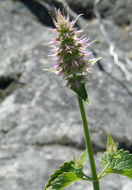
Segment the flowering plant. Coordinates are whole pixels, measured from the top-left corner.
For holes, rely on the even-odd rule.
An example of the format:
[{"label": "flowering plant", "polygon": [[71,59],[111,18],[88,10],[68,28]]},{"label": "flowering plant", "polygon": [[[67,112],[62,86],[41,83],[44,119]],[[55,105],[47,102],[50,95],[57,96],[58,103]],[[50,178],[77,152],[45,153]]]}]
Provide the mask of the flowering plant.
[{"label": "flowering plant", "polygon": [[[91,141],[87,122],[83,103],[83,99],[87,103],[89,103],[89,99],[85,87],[87,80],[87,74],[92,65],[97,62],[101,58],[90,59],[90,51],[89,53],[85,50],[89,45],[87,37],[81,35],[83,31],[81,30],[76,30],[75,25],[76,21],[80,15],[74,21],[70,22],[69,16],[64,16],[61,12],[56,10],[56,19],[52,19],[57,29],[52,29],[58,36],[49,43],[52,44],[52,54],[50,55],[57,63],[50,69],[44,69],[57,73],[57,75],[62,77],[66,82],[66,87],[68,87],[72,90],[77,94],[80,111],[82,119],[86,145],[86,149],[83,153],[79,158],[74,158],[74,160],[66,163],[62,166],[52,175],[45,188],[45,190],[63,190],[67,186],[72,183],[79,180],[87,180],[92,182],[94,190],[100,190],[99,184],[99,180],[103,177],[111,173],[121,174],[128,177],[132,179],[132,155],[127,151],[122,150],[118,150],[117,146],[110,135],[108,135],[107,145],[106,147],[106,151],[102,157],[101,162],[102,167],[104,168],[102,172],[98,175],[96,169]],[[89,160],[91,168],[91,176],[86,175],[83,171],[83,167],[87,153],[88,153]]]}]

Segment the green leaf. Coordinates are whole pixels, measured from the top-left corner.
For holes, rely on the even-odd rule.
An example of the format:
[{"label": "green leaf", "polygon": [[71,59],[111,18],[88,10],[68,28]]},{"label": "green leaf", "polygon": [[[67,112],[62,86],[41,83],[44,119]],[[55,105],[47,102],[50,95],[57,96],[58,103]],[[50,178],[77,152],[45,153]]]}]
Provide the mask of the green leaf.
[{"label": "green leaf", "polygon": [[81,88],[77,88],[74,84],[74,86],[71,86],[71,89],[81,97],[86,103],[90,104],[90,101],[87,93],[85,88],[85,84],[81,84],[80,87]]},{"label": "green leaf", "polygon": [[110,170],[112,169],[108,169],[109,174],[112,173],[113,173],[125,176],[131,179],[132,179],[132,169],[120,170],[116,170],[114,169]]},{"label": "green leaf", "polygon": [[113,173],[123,175],[127,177],[132,179],[132,154],[129,153],[129,151],[125,151],[121,149],[119,151],[117,148],[117,144],[115,144],[111,136],[109,135],[108,134],[107,146],[106,151],[102,157],[101,161],[101,165],[105,168],[104,169],[99,176],[100,179],[106,175]]},{"label": "green leaf", "polygon": [[103,156],[101,161],[101,165],[105,168],[106,167],[105,171],[105,175],[112,173],[118,174],[122,175],[127,176],[127,177],[132,179],[132,154],[129,153],[129,151],[125,151],[121,149],[120,150],[115,153],[115,154],[111,156],[108,152],[105,152]]},{"label": "green leaf", "polygon": [[[82,155],[78,158],[75,158],[74,161],[67,162],[63,165],[57,170],[55,172],[52,176],[51,174],[50,181],[49,179],[47,186],[46,184],[45,190],[62,190],[67,186],[76,181],[80,180],[84,180],[84,176],[86,180],[86,176],[83,172],[83,167],[86,157],[87,150],[85,150]],[[87,177],[87,180],[91,180],[90,177]]]},{"label": "green leaf", "polygon": [[74,161],[70,161],[70,162],[63,163],[65,164],[63,165],[57,170],[55,172],[52,176],[51,174],[50,180],[49,180],[47,185],[45,189],[47,189],[47,186],[48,188],[51,184],[51,182],[52,182],[60,175],[64,173],[62,172],[70,172],[71,170],[71,172],[75,170],[72,166],[74,163]]},{"label": "green leaf", "polygon": [[68,172],[64,172],[56,178],[52,183],[51,181],[50,187],[49,185],[46,189],[45,187],[45,190],[62,190],[66,187],[72,183],[76,181],[81,180],[81,178],[77,176],[78,175],[74,172],[72,172],[66,173]]}]

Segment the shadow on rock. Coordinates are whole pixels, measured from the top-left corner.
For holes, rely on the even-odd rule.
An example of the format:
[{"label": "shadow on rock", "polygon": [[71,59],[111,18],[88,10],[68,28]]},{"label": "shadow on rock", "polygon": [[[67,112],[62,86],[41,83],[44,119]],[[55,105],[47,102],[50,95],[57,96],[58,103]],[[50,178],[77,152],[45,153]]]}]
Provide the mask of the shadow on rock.
[{"label": "shadow on rock", "polygon": [[33,13],[42,24],[49,26],[54,27],[54,25],[51,17],[48,11],[47,12],[47,7],[46,9],[43,5],[36,1],[32,0],[27,0],[29,1],[25,0],[20,0],[20,2],[21,2]]}]

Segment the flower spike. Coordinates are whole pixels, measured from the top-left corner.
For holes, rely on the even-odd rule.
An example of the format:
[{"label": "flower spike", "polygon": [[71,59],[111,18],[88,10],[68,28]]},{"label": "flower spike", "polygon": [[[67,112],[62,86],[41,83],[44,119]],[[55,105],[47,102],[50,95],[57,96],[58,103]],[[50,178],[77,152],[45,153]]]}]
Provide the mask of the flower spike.
[{"label": "flower spike", "polygon": [[[66,87],[68,86],[69,87],[76,92],[83,86],[85,85],[88,71],[91,67],[93,63],[89,57],[90,57],[90,52],[88,53],[85,49],[89,46],[88,39],[85,34],[81,36],[81,35],[83,31],[81,30],[77,30],[74,26],[77,20],[82,14],[77,17],[74,21],[70,22],[69,18],[69,14],[66,16],[63,15],[60,10],[55,10],[56,17],[53,19],[56,29],[54,29],[57,35],[57,37],[51,41],[52,47],[52,52],[51,56],[54,60],[57,59],[57,64],[51,68],[58,72],[58,76],[62,76],[62,78],[66,80]],[[94,60],[94,64],[96,62],[95,58]],[[53,45],[54,43],[55,47]]]}]

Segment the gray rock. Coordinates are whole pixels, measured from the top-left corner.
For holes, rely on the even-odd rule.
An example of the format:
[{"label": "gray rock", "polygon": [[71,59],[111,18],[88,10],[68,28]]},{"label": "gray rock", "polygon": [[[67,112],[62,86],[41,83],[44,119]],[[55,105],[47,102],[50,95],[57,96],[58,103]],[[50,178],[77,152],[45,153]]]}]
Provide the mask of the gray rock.
[{"label": "gray rock", "polygon": [[121,25],[131,25],[132,23],[132,16],[131,12],[132,8],[132,0],[123,0],[119,1],[109,0],[100,0],[99,5],[99,9],[101,14],[104,18],[111,19],[117,24],[120,26]]},{"label": "gray rock", "polygon": [[94,8],[93,2],[95,1],[91,0],[82,0],[84,1],[79,0],[73,1],[75,0],[67,0],[68,5],[76,12],[79,13],[77,14],[83,13],[83,16],[86,18],[90,19],[94,17],[95,17],[94,15],[93,6]]},{"label": "gray rock", "polygon": [[[122,0],[118,1],[110,0],[99,0],[98,3],[98,8],[102,17],[106,19],[112,20],[119,26],[130,26],[132,23],[132,16],[131,12],[132,8],[132,0]],[[79,13],[83,13],[85,18],[93,18],[95,17],[94,8],[94,4],[95,0],[82,0],[84,1],[79,0],[73,1],[75,0],[67,0],[67,2],[72,9],[76,12]],[[131,27],[129,28],[127,27],[128,30],[131,30],[132,28]]]}]

